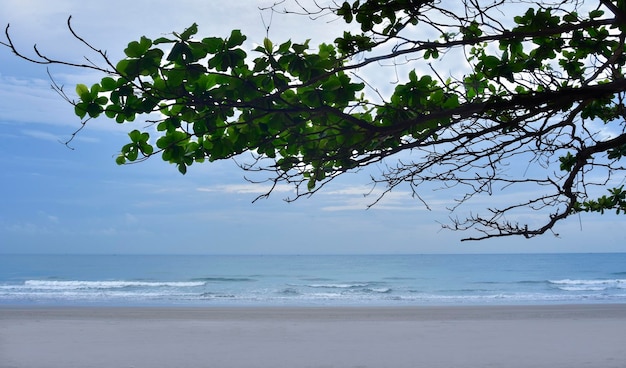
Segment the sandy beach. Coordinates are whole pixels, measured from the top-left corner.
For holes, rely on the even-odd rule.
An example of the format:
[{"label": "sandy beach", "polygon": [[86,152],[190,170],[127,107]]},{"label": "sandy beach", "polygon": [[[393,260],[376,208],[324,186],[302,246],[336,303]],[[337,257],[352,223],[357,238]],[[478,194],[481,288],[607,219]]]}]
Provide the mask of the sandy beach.
[{"label": "sandy beach", "polygon": [[222,367],[226,368],[349,367],[440,368],[463,367],[542,367],[559,368],[596,367],[601,368],[626,367],[626,305],[553,305],[549,306],[505,306],[378,308],[371,307],[347,308],[111,308],[89,307],[80,308],[0,307],[0,368],[99,368]]}]

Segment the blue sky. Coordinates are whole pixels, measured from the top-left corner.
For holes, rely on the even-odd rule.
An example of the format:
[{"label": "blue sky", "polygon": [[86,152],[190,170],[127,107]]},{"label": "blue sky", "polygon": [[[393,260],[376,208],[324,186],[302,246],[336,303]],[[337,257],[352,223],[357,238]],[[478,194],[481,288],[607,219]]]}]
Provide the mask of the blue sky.
[{"label": "blue sky", "polygon": [[[75,139],[72,151],[61,144],[80,124],[72,108],[51,90],[45,67],[27,63],[12,56],[6,48],[0,48],[0,178],[2,185],[0,208],[0,253],[192,253],[225,254],[400,253],[553,252],[626,252],[623,217],[588,215],[567,220],[556,226],[559,238],[549,235],[530,240],[511,238],[461,243],[460,239],[471,234],[442,230],[439,222],[447,222],[450,214],[446,209],[455,196],[454,192],[425,190],[420,194],[430,202],[431,212],[401,187],[370,211],[365,209],[372,199],[362,197],[370,190],[367,173],[350,175],[332,184],[314,196],[288,204],[282,199],[290,195],[290,188],[281,188],[267,200],[251,201],[266,188],[247,183],[242,172],[230,161],[194,165],[186,176],[182,176],[171,166],[157,159],[136,165],[118,167],[113,160],[126,139],[126,132],[142,125],[140,121],[125,128],[103,118],[94,121]],[[227,36],[232,29],[240,29],[249,36],[247,46],[262,42],[270,17],[256,8],[269,2],[258,1],[217,2],[197,0],[171,2],[146,0],[94,2],[74,0],[8,0],[0,2],[0,26],[10,23],[15,42],[26,50],[35,43],[48,55],[69,60],[78,60],[89,52],[69,35],[65,26],[68,15],[72,15],[74,28],[94,45],[106,50],[113,60],[118,60],[127,43],[144,35],[155,38],[198,22],[202,36]],[[311,38],[314,43],[333,39],[342,32],[341,23],[313,22],[301,17],[276,15],[271,19],[270,38],[276,42]],[[70,92],[77,83],[91,84],[102,76],[53,66],[49,72]],[[502,199],[497,193],[493,197],[478,199],[468,210],[477,211]]]}]

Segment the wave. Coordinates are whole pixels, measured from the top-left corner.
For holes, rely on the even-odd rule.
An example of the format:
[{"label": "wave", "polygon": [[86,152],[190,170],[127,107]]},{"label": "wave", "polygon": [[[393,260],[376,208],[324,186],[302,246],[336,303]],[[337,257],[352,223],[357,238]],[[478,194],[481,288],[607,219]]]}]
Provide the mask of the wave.
[{"label": "wave", "polygon": [[317,277],[311,277],[309,278],[302,278],[302,280],[312,282],[328,281],[332,281],[333,280],[329,278]]},{"label": "wave", "polygon": [[280,295],[291,296],[301,295],[301,293],[295,289],[289,287],[284,289],[279,292]]},{"label": "wave", "polygon": [[305,285],[306,287],[313,288],[319,288],[340,289],[344,289],[363,288],[369,286],[369,284],[367,283],[350,283],[334,284],[330,283],[332,284],[311,284]]},{"label": "wave", "polygon": [[626,279],[601,279],[589,280],[564,279],[560,280],[548,280],[548,284],[555,285],[559,289],[565,291],[602,291],[612,289],[626,289]]},{"label": "wave", "polygon": [[253,282],[258,281],[257,279],[246,277],[206,277],[204,278],[195,278],[191,280],[195,281],[214,282]]},{"label": "wave", "polygon": [[232,299],[236,298],[236,295],[232,294],[222,294],[209,292],[205,292],[205,293],[200,294],[200,298],[213,299],[221,299],[219,298],[226,299]]},{"label": "wave", "polygon": [[363,290],[366,292],[377,293],[384,294],[388,294],[392,292],[393,290],[390,288],[368,288]]},{"label": "wave", "polygon": [[69,281],[35,280],[28,280],[19,288],[36,289],[59,290],[99,289],[115,289],[135,287],[149,288],[154,287],[195,287],[204,286],[206,282],[196,281],[166,282],[140,281],[125,281],[121,280],[105,281],[79,281],[73,280]]},{"label": "wave", "polygon": [[324,305],[341,304],[423,304],[507,303],[600,302],[613,301],[623,302],[626,298],[626,277],[597,278],[545,279],[540,282],[532,281],[533,277],[521,278],[517,281],[502,282],[493,287],[484,283],[427,287],[411,283],[394,283],[377,280],[339,279],[325,280],[319,279],[307,281],[299,278],[271,283],[262,277],[255,279],[243,272],[241,277],[217,277],[195,278],[177,281],[159,281],[147,279],[127,280],[76,280],[38,279],[0,284],[0,304],[7,301],[30,302],[44,301],[48,302],[131,303],[211,303],[216,305],[231,303],[235,305],[239,303]]},{"label": "wave", "polygon": [[270,291],[262,290],[243,291],[237,290],[210,291],[193,289],[171,288],[130,288],[128,289],[86,289],[64,290],[35,289],[4,292],[0,289],[0,304],[4,300],[30,302],[37,301],[41,302],[82,303],[200,303],[197,305],[240,305],[248,303],[262,305],[290,304],[299,305],[368,305],[417,305],[430,304],[437,305],[460,304],[525,303],[544,303],[565,302],[570,303],[623,302],[626,298],[626,293],[599,292],[595,291],[565,292],[555,288],[552,292],[542,293],[512,292],[494,292],[482,294],[466,293],[461,294],[449,293],[416,292],[412,293],[385,288],[345,289],[311,289],[307,292],[302,289],[287,288]]},{"label": "wave", "polygon": [[604,291],[608,289],[607,287],[589,286],[562,286],[557,288],[560,290],[565,291]]},{"label": "wave", "polygon": [[520,284],[543,284],[544,282],[545,281],[529,280],[525,280],[521,281],[518,281],[515,283]]},{"label": "wave", "polygon": [[453,305],[474,304],[483,305],[496,303],[497,304],[520,304],[569,303],[593,303],[616,302],[623,303],[626,294],[605,292],[606,293],[600,293],[586,289],[584,293],[566,293],[560,292],[556,293],[534,292],[497,292],[481,294],[445,294],[425,292],[406,294],[393,295],[393,299],[400,302],[421,303],[432,303],[435,305],[444,305],[449,304]]}]

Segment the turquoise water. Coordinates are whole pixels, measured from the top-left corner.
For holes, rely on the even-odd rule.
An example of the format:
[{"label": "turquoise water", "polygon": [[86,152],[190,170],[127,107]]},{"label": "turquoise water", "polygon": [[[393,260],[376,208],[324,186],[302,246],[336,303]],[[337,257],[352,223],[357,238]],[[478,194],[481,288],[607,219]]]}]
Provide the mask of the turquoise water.
[{"label": "turquoise water", "polygon": [[556,254],[478,255],[262,256],[214,256],[48,255],[0,255],[0,305],[124,305],[134,306],[157,305],[183,306],[371,306],[444,305],[593,303],[626,303],[626,253],[614,254]]}]

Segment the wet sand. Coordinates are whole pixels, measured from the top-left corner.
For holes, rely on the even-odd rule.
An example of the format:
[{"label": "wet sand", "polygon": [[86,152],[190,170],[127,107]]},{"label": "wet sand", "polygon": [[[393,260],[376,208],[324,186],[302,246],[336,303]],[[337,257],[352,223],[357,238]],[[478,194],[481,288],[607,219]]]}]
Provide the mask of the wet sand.
[{"label": "wet sand", "polygon": [[332,367],[448,368],[455,367],[547,367],[554,368],[603,367],[626,367],[626,305],[600,305],[430,307],[340,307],[178,308],[28,307],[0,306],[0,368],[84,368],[239,367],[243,368]]}]

